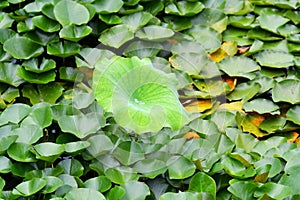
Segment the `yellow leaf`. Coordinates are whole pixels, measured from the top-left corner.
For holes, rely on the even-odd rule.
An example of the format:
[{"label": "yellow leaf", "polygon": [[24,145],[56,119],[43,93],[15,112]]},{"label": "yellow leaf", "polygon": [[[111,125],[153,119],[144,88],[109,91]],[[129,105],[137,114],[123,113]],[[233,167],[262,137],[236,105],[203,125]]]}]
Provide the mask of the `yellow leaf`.
[{"label": "yellow leaf", "polygon": [[209,55],[209,58],[216,62],[220,62],[221,61],[225,58],[228,57],[227,53],[222,49],[221,48],[219,49],[213,53]]},{"label": "yellow leaf", "polygon": [[260,124],[265,120],[265,117],[261,115],[257,114],[248,114],[244,116],[240,124],[244,133],[245,132],[251,133],[257,137],[259,138],[268,135],[268,133],[262,132],[259,128]]},{"label": "yellow leaf", "polygon": [[222,49],[226,52],[228,56],[233,56],[237,53],[238,49],[237,46],[237,42],[232,42],[232,41],[230,42],[224,42],[222,45],[221,49]]},{"label": "yellow leaf", "polygon": [[210,100],[199,100],[195,101],[185,106],[185,109],[189,112],[193,113],[198,112],[203,112],[212,108],[213,106],[213,102]]},{"label": "yellow leaf", "polygon": [[297,141],[299,134],[296,132],[292,132],[292,136],[291,134],[292,137],[288,139],[288,142],[297,142],[295,143],[299,142]]},{"label": "yellow leaf", "polygon": [[183,138],[188,139],[196,139],[201,137],[197,134],[198,133],[193,132],[187,132],[183,137]]},{"label": "yellow leaf", "polygon": [[238,111],[244,113],[243,109],[242,111],[243,103],[240,101],[235,102],[222,104],[221,104],[218,109],[220,110],[223,109],[233,111]]}]

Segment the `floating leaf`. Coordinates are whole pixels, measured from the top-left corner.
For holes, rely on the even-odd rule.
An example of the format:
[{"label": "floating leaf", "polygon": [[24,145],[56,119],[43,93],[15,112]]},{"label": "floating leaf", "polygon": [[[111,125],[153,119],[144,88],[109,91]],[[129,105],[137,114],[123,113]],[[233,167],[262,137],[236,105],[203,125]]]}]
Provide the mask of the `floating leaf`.
[{"label": "floating leaf", "polygon": [[103,196],[100,192],[87,188],[74,188],[74,189],[67,193],[64,198],[67,200],[73,200],[77,199],[86,200],[105,200],[104,194]]},{"label": "floating leaf", "polygon": [[65,151],[69,154],[73,156],[78,154],[85,150],[86,148],[90,146],[90,143],[86,141],[78,141],[74,142],[70,142],[65,144]]},{"label": "floating leaf", "polygon": [[189,184],[189,191],[196,192],[205,192],[211,194],[215,199],[216,195],[216,184],[213,178],[206,174],[202,172],[199,172],[193,176]]},{"label": "floating leaf", "polygon": [[41,63],[39,63],[38,59],[34,58],[29,60],[28,60],[23,63],[22,64],[26,71],[28,71],[36,73],[40,73],[48,71],[55,68],[56,67],[56,63],[55,61],[51,59],[45,59],[44,57]]},{"label": "floating leaf", "polygon": [[264,132],[263,132],[258,128],[265,119],[263,116],[255,114],[250,114],[244,115],[240,114],[238,115],[237,116],[237,122],[241,128],[242,131],[244,132],[248,132],[253,134],[257,137],[262,137],[268,135],[268,133]]},{"label": "floating leaf", "polygon": [[119,167],[110,168],[105,171],[105,176],[107,177],[113,182],[117,184],[124,184],[130,181],[131,180],[138,180],[139,177],[138,176],[136,171],[132,168],[127,167],[123,166],[117,166]]},{"label": "floating leaf", "polygon": [[295,104],[300,102],[300,89],[299,91],[300,85],[300,81],[298,80],[290,79],[286,79],[276,83],[276,84],[274,88],[273,87],[272,97],[275,102],[288,102],[292,104]]},{"label": "floating leaf", "polygon": [[270,50],[264,50],[254,55],[254,56],[258,63],[263,66],[274,68],[285,68],[293,65],[294,63],[294,58],[291,54],[283,52]]},{"label": "floating leaf", "polygon": [[75,159],[67,159],[60,161],[58,164],[59,167],[60,165],[63,169],[65,174],[68,174],[72,176],[79,177],[83,175],[84,169],[83,165],[77,160]]},{"label": "floating leaf", "polygon": [[54,71],[49,71],[42,73],[37,73],[28,71],[23,68],[25,67],[21,67],[17,69],[17,75],[19,76],[26,81],[30,83],[45,84],[46,84],[55,80],[56,75]]},{"label": "floating leaf", "polygon": [[92,32],[92,28],[91,28],[88,26],[83,26],[67,25],[62,28],[59,33],[60,38],[64,38],[64,39],[76,42],[80,40],[88,35]]},{"label": "floating leaf", "polygon": [[68,115],[63,116],[58,119],[58,123],[61,129],[65,132],[74,134],[75,136],[79,138],[83,138],[89,135],[97,132],[105,123],[103,116],[99,116],[99,114],[95,113],[88,113],[90,114],[82,115],[84,114],[78,115],[74,115],[66,116]]},{"label": "floating leaf", "polygon": [[[241,57],[235,56],[234,57],[226,58],[219,63],[218,62],[219,69],[223,71],[227,74],[232,77],[246,77],[247,79],[248,75],[247,74],[249,73],[260,69],[259,65],[255,64],[257,63],[255,62],[249,58],[245,57]],[[231,67],[234,66],[236,67]]]},{"label": "floating leaf", "polygon": [[144,176],[148,178],[154,178],[160,174],[164,174],[162,173],[166,172],[167,168],[166,164],[162,161],[155,159],[145,159],[140,161],[139,161],[135,164],[133,168],[139,173],[141,173],[143,177]]},{"label": "floating leaf", "polygon": [[180,2],[178,2],[172,3],[167,5],[165,8],[165,12],[166,14],[170,14],[182,16],[192,16],[197,14],[203,10],[205,6],[200,2],[178,1]]},{"label": "floating leaf", "polygon": [[[123,126],[128,127],[139,133],[145,132],[153,130],[158,131],[164,126],[169,126],[173,129],[178,129],[185,123],[188,121],[186,113],[178,100],[174,86],[173,77],[153,68],[151,63],[148,59],[140,60],[136,57],[130,58],[132,59],[117,57],[116,58],[108,61],[104,61],[100,66],[104,68],[104,69],[99,68],[94,72],[93,85],[95,96],[100,106],[107,111],[113,112],[115,118],[118,123]],[[104,74],[100,72],[104,70]]]},{"label": "floating leaf", "polygon": [[286,123],[286,119],[282,117],[277,117],[279,118],[269,118],[263,121],[259,126],[260,129],[269,133],[274,133],[274,132],[282,130],[284,126]]},{"label": "floating leaf", "polygon": [[127,42],[133,39],[134,38],[134,34],[130,27],[130,26],[123,24],[122,25],[118,25],[111,27],[113,28],[108,29],[103,32],[102,33],[99,39],[99,41],[103,43],[105,45],[113,47],[118,48]]},{"label": "floating leaf", "polygon": [[142,200],[146,198],[146,196],[150,195],[150,191],[147,185],[144,183],[136,181],[130,181],[126,183],[122,186],[125,190],[126,193],[125,194],[122,198],[122,200]]},{"label": "floating leaf", "polygon": [[10,158],[11,158],[17,161],[22,162],[35,162],[36,160],[35,156],[30,150],[32,146],[28,144],[24,143],[14,143],[8,148],[7,152]]},{"label": "floating leaf", "polygon": [[15,135],[18,136],[16,142],[30,144],[36,143],[39,139],[43,137],[43,133],[42,128],[37,125],[25,125],[15,129],[11,132],[11,135]]},{"label": "floating leaf", "polygon": [[52,55],[65,58],[66,57],[73,55],[79,52],[80,50],[80,45],[77,43],[66,41],[64,43],[60,42],[56,43],[52,43],[48,45],[47,46],[47,53],[50,55]]},{"label": "floating leaf", "polygon": [[42,15],[38,16],[36,16],[32,18],[32,22],[34,25],[35,26],[39,28],[45,32],[55,32],[60,30],[60,24],[55,21],[48,18]]},{"label": "floating leaf", "polygon": [[59,178],[54,176],[47,176],[43,178],[46,182],[46,186],[43,188],[41,192],[44,194],[51,193],[55,191],[60,187],[63,185],[63,181]]},{"label": "floating leaf", "polygon": [[121,163],[127,166],[135,163],[138,161],[143,160],[145,159],[144,154],[144,152],[141,145],[138,143],[134,142],[131,142],[127,141],[129,142],[123,142],[118,145],[114,150],[113,152],[113,156],[118,159]]},{"label": "floating leaf", "polygon": [[150,13],[146,12],[139,12],[135,13],[132,14],[128,15],[127,15],[121,18],[123,24],[126,24],[130,26],[135,30],[142,27],[148,23],[153,17]]},{"label": "floating leaf", "polygon": [[38,56],[44,52],[43,48],[39,45],[31,40],[25,37],[13,37],[15,38],[11,38],[6,41],[3,46],[4,50],[6,51],[14,57],[14,58],[19,59],[27,59]]},{"label": "floating leaf", "polygon": [[119,11],[123,5],[123,1],[121,0],[117,0],[112,3],[110,0],[95,0],[92,5],[93,5],[96,10],[97,13],[106,14],[114,13]]},{"label": "floating leaf", "polygon": [[85,187],[88,188],[92,189],[97,191],[104,192],[110,189],[112,185],[110,180],[107,177],[103,176],[99,176],[97,177],[91,178],[85,181],[84,184]]},{"label": "floating leaf", "polygon": [[33,152],[36,156],[36,158],[42,160],[53,163],[64,151],[64,145],[54,143],[50,142],[42,142],[44,143],[40,143],[34,146],[32,150]]},{"label": "floating leaf", "polygon": [[163,46],[158,43],[143,41],[138,41],[131,43],[125,50],[123,54],[126,56],[131,57],[136,56],[140,58],[140,59],[154,57],[163,49]]},{"label": "floating leaf", "polygon": [[88,141],[90,144],[91,145],[87,148],[87,152],[94,158],[96,158],[99,156],[103,154],[105,154],[111,150],[112,150],[114,146],[112,142],[108,136],[104,135],[96,135],[89,138]]},{"label": "floating leaf", "polygon": [[270,113],[273,114],[280,114],[279,110],[279,106],[272,102],[272,101],[265,99],[258,98],[253,100],[249,102],[248,102],[243,105],[243,109],[247,112],[256,112],[260,114]]},{"label": "floating leaf", "polygon": [[182,156],[172,156],[167,162],[168,168],[168,172],[171,180],[172,179],[183,179],[191,176],[195,171],[196,167],[193,162],[186,158]]},{"label": "floating leaf", "polygon": [[262,28],[266,30],[270,31],[274,33],[277,33],[278,26],[279,27],[283,25],[289,21],[289,19],[283,17],[278,14],[261,14],[257,19],[261,27]]},{"label": "floating leaf", "polygon": [[89,21],[90,15],[90,14],[87,8],[84,6],[76,2],[69,0],[64,0],[60,1],[55,5],[53,10],[55,17],[59,22],[61,24],[64,26],[72,24],[80,25],[85,24]]},{"label": "floating leaf", "polygon": [[9,122],[17,124],[18,123],[28,115],[31,111],[31,109],[29,105],[17,103],[10,106],[1,113],[0,118],[0,125],[3,125],[9,123]]},{"label": "floating leaf", "polygon": [[237,181],[229,184],[231,185],[228,187],[228,191],[229,191],[236,197],[242,199],[253,199],[254,192],[257,190],[258,186],[258,184],[250,181]]},{"label": "floating leaf", "polygon": [[50,105],[42,103],[40,104],[36,104],[33,108],[31,113],[22,121],[22,125],[37,125],[42,128],[45,128],[51,125],[52,123],[52,111]]},{"label": "floating leaf", "polygon": [[269,183],[266,183],[262,186],[257,189],[257,191],[255,191],[254,196],[257,197],[267,196],[274,199],[284,199],[291,195],[291,190],[288,186],[280,185],[282,184],[278,184],[271,182],[267,182]]},{"label": "floating leaf", "polygon": [[117,15],[111,14],[99,14],[99,18],[104,22],[107,24],[120,24],[122,23],[122,19]]},{"label": "floating leaf", "polygon": [[16,186],[12,193],[16,195],[25,196],[25,197],[30,196],[36,193],[42,189],[42,188],[46,186],[46,180],[39,178],[35,178],[28,181],[24,182],[23,182]]},{"label": "floating leaf", "polygon": [[10,159],[4,156],[0,156],[0,160],[1,164],[0,169],[0,173],[1,173],[5,174],[10,172],[11,171],[12,163]]},{"label": "floating leaf", "polygon": [[144,40],[153,41],[162,41],[173,36],[174,34],[174,32],[170,29],[155,25],[150,25],[143,28],[136,32],[136,37],[137,37]]},{"label": "floating leaf", "polygon": [[286,114],[287,121],[288,120],[289,120],[296,124],[300,125],[300,116],[299,114],[300,110],[300,106],[296,106],[298,105],[295,106],[291,108],[290,108]]}]

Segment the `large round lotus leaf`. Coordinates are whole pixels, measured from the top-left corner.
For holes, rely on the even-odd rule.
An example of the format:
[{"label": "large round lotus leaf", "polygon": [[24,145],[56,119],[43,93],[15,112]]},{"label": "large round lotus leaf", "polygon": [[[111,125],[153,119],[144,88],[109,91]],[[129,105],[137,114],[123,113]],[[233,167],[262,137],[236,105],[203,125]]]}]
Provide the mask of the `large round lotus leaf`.
[{"label": "large round lotus leaf", "polygon": [[15,38],[11,38],[6,41],[3,46],[4,50],[6,51],[14,57],[14,58],[19,59],[28,59],[32,57],[35,57],[43,53],[43,48],[39,45],[31,40],[25,37],[13,37]]},{"label": "large round lotus leaf", "polygon": [[165,126],[169,126],[173,129],[178,129],[188,122],[188,117],[186,112],[178,100],[178,96],[175,85],[176,81],[172,75],[168,75],[154,68],[148,59],[141,60],[136,57],[128,58],[116,57],[113,59],[104,61],[97,65],[93,79],[93,87],[96,99],[101,107],[108,112],[112,112],[118,124],[122,126],[130,128],[138,133],[161,130],[160,129]]},{"label": "large round lotus leaf", "polygon": [[72,24],[80,25],[85,24],[89,21],[90,15],[90,14],[87,8],[84,6],[74,1],[68,0],[61,0],[63,1],[59,1],[55,6],[53,11],[57,21],[64,26]]},{"label": "large round lotus leaf", "polygon": [[230,57],[223,60],[219,63],[218,62],[219,69],[223,71],[227,74],[232,77],[245,77],[247,78],[249,73],[260,69],[259,65],[251,59],[246,57],[242,57],[234,56],[235,57]]},{"label": "large round lotus leaf", "polygon": [[101,35],[99,39],[100,42],[108,46],[118,48],[130,40],[134,38],[134,34],[130,26],[123,24],[119,25],[117,25],[111,28],[104,31]]},{"label": "large round lotus leaf", "polygon": [[299,91],[300,86],[300,82],[299,80],[289,79],[285,79],[285,80],[278,82],[273,89],[272,96],[273,100],[276,102],[288,102],[294,104],[296,104],[300,102],[300,89]]},{"label": "large round lotus leaf", "polygon": [[262,66],[264,66],[274,68],[285,68],[294,65],[294,56],[291,54],[281,51],[268,50],[264,50],[254,55],[254,56],[257,62]]},{"label": "large round lotus leaf", "polygon": [[197,14],[203,10],[205,6],[200,2],[178,1],[179,2],[172,3],[166,6],[165,11],[168,14],[170,14],[182,16],[192,16]]}]

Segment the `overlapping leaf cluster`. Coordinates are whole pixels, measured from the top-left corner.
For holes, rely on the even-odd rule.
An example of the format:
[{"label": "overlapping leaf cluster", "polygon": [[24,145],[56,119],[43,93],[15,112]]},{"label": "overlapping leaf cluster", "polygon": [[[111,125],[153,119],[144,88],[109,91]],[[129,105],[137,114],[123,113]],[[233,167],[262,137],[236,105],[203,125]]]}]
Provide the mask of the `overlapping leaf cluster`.
[{"label": "overlapping leaf cluster", "polygon": [[[107,199],[111,200],[174,199],[298,199],[300,195],[299,188],[299,171],[300,87],[300,26],[300,2],[281,0],[218,0],[188,1],[114,0],[40,0],[36,1],[14,0],[2,0],[0,4],[0,171],[0,199]],[[100,78],[102,70],[111,67],[105,77],[111,80],[117,80],[115,74],[125,74],[126,70],[118,70],[122,62],[127,63],[124,69],[136,68],[133,78],[143,77],[152,81],[158,76],[164,93],[158,93],[157,97],[163,98],[170,97],[175,106],[170,106],[167,127],[161,129],[164,123],[151,127],[141,128],[128,123],[117,108],[126,105],[114,100],[136,84],[142,84],[144,79],[114,82],[112,87],[120,92],[103,99],[101,84],[108,84]],[[130,102],[130,113],[140,111],[143,119],[148,120],[147,115],[150,111],[139,98],[146,95],[140,92]],[[178,99],[190,114],[190,122],[172,121],[172,110],[178,109]],[[162,106],[167,104],[168,99],[156,99],[150,102]],[[103,65],[115,60],[118,65]],[[148,63],[139,68],[136,63]]]}]

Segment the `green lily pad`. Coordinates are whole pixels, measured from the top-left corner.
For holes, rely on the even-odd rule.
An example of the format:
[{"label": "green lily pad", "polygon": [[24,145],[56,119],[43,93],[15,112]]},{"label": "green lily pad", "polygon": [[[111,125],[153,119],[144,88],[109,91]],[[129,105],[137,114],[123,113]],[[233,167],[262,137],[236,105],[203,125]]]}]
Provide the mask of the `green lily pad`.
[{"label": "green lily pad", "polygon": [[103,43],[105,45],[110,46],[116,48],[118,48],[127,42],[133,39],[134,38],[134,34],[129,25],[122,24],[120,25],[113,26],[113,27],[108,29],[103,32],[102,33],[99,39],[99,41]]},{"label": "green lily pad", "polygon": [[135,164],[133,168],[139,173],[140,173],[144,176],[148,178],[154,178],[160,174],[164,174],[162,173],[166,172],[167,168],[166,164],[162,161],[155,159],[145,159],[140,161],[139,161]]},{"label": "green lily pad", "polygon": [[8,148],[7,152],[10,158],[11,158],[14,160],[21,162],[35,162],[36,160],[35,155],[29,150],[33,147],[29,144],[23,143],[14,143]]},{"label": "green lily pad", "polygon": [[163,49],[163,47],[161,44],[153,42],[142,41],[138,41],[131,43],[125,50],[123,54],[128,57],[138,56],[137,57],[141,58],[139,59],[155,57],[159,52],[159,51]]},{"label": "green lily pad", "polygon": [[290,196],[291,192],[291,189],[287,186],[271,182],[267,182],[269,183],[266,183],[262,186],[257,189],[257,191],[255,191],[254,196],[257,197],[267,196],[274,199],[284,199]]},{"label": "green lily pad", "polygon": [[17,75],[19,76],[26,81],[30,83],[42,84],[46,84],[55,80],[56,75],[54,71],[49,71],[42,73],[37,73],[28,71],[23,68],[25,67],[21,67],[17,69]]},{"label": "green lily pad", "polygon": [[115,57],[114,59],[103,61],[94,72],[93,83],[94,94],[100,106],[105,110],[113,113],[115,119],[120,126],[128,127],[138,133],[150,131],[158,131],[164,126],[169,126],[173,129],[178,129],[189,120],[188,119],[187,115],[181,104],[179,103],[173,77],[153,68],[149,59],[140,60],[136,57],[129,58]]},{"label": "green lily pad", "polygon": [[280,15],[276,14],[261,14],[257,19],[261,27],[262,28],[266,30],[270,31],[274,33],[277,33],[277,29],[281,26],[288,22],[289,20],[290,19],[285,18]]},{"label": "green lily pad", "polygon": [[104,195],[99,192],[98,191],[87,188],[76,188],[72,190],[65,195],[64,199],[69,200],[81,199],[82,200],[105,200],[105,199]]},{"label": "green lily pad", "polygon": [[122,23],[122,19],[117,15],[113,14],[99,14],[99,18],[104,22],[107,24],[120,24]]},{"label": "green lily pad", "polygon": [[256,27],[252,29],[248,32],[247,36],[251,39],[257,39],[263,41],[275,41],[280,40],[283,38],[279,36],[263,29],[259,27]]},{"label": "green lily pad", "polygon": [[44,57],[40,64],[38,60],[39,59],[34,58],[29,60],[28,60],[23,63],[22,64],[26,71],[28,71],[36,73],[40,73],[48,71],[55,68],[56,67],[56,63],[55,61],[51,59],[45,59]]},{"label": "green lily pad", "polygon": [[55,32],[60,30],[60,24],[57,22],[46,17],[42,15],[38,16],[36,16],[32,18],[32,23],[37,27],[45,32]]},{"label": "green lily pad", "polygon": [[52,111],[49,104],[44,103],[40,103],[42,104],[36,104],[33,108],[31,113],[22,121],[22,125],[37,125],[41,127],[41,128],[45,128],[51,125],[53,117],[52,116]]},{"label": "green lily pad", "polygon": [[4,156],[0,156],[1,167],[0,168],[0,173],[1,173],[5,174],[10,172],[11,171],[12,163],[10,159]]},{"label": "green lily pad", "polygon": [[105,192],[111,188],[112,184],[111,182],[107,177],[103,176],[99,176],[97,177],[91,178],[85,181],[84,184],[85,187],[88,188],[96,190],[96,191]]},{"label": "green lily pad", "polygon": [[259,126],[260,129],[269,133],[274,133],[274,132],[282,130],[284,126],[286,123],[286,118],[280,117],[276,118],[269,118],[263,121]]},{"label": "green lily pad", "polygon": [[76,42],[80,40],[88,35],[92,32],[92,28],[91,28],[88,26],[83,26],[67,25],[62,28],[59,33],[60,38],[64,38],[64,39]]},{"label": "green lily pad", "polygon": [[43,48],[39,45],[31,40],[25,37],[13,37],[15,38],[11,38],[6,41],[3,46],[4,50],[6,51],[14,57],[14,58],[19,59],[27,59],[38,56],[44,52]]},{"label": "green lily pad", "polygon": [[46,33],[38,29],[36,29],[36,30],[28,32],[24,35],[26,37],[38,44],[44,46],[52,42],[58,42],[59,40],[59,38],[57,34],[55,33]]},{"label": "green lily pad", "polygon": [[86,141],[78,141],[74,142],[70,142],[65,144],[65,151],[69,154],[73,156],[78,154],[85,150],[86,148],[90,146],[90,143]]},{"label": "green lily pad", "polygon": [[47,176],[43,178],[46,182],[46,184],[44,188],[43,188],[41,192],[44,194],[52,193],[57,190],[57,189],[63,185],[63,181],[59,178],[54,176]]},{"label": "green lily pad", "polygon": [[80,25],[85,24],[89,21],[90,17],[90,14],[87,8],[84,6],[76,2],[69,0],[61,0],[63,1],[59,1],[54,7],[54,8],[53,12],[57,21],[64,26],[72,24]]},{"label": "green lily pad", "polygon": [[241,162],[240,161],[233,158],[227,157],[221,161],[222,164],[226,172],[230,175],[234,177],[236,177],[242,179],[246,178],[253,177],[256,173],[255,169],[251,166],[247,167]]},{"label": "green lily pad", "polygon": [[300,89],[299,91],[300,85],[300,81],[298,80],[290,79],[286,79],[277,83],[273,89],[272,93],[272,97],[275,103],[276,102],[288,102],[292,104],[296,104],[300,102]]},{"label": "green lily pad", "polygon": [[60,67],[59,70],[59,78],[62,80],[73,82],[80,82],[82,81],[84,77],[84,73],[75,68],[71,67]]},{"label": "green lily pad", "polygon": [[64,145],[54,143],[50,142],[44,142],[38,144],[33,147],[32,151],[36,156],[36,158],[42,160],[53,163],[64,151]]},{"label": "green lily pad", "polygon": [[275,114],[280,114],[279,110],[279,106],[274,103],[270,100],[258,98],[253,100],[249,102],[248,102],[243,105],[243,109],[247,112],[256,112],[260,114],[264,114],[268,113]]},{"label": "green lily pad", "polygon": [[16,142],[30,144],[36,143],[39,139],[43,137],[43,133],[42,128],[37,125],[24,125],[19,128],[14,129],[11,133],[13,135],[19,136],[18,137],[16,141]]},{"label": "green lily pad", "polygon": [[283,52],[270,50],[264,50],[254,55],[254,56],[258,63],[263,66],[274,68],[285,68],[294,65],[294,56],[291,54]]},{"label": "green lily pad", "polygon": [[25,85],[22,90],[22,92],[23,96],[29,98],[31,103],[34,104],[36,104],[40,102],[47,102],[53,104],[54,104],[61,95],[64,88],[59,84],[55,82],[53,82],[43,85],[39,85],[38,84],[37,89],[31,85]]},{"label": "green lily pad", "polygon": [[76,54],[79,52],[80,52],[80,46],[78,43],[66,41],[63,43],[61,42],[48,44],[47,47],[47,53],[50,55],[52,55],[65,58],[66,57]]},{"label": "green lily pad", "polygon": [[0,139],[0,154],[2,154],[13,144],[14,144],[18,137],[17,135],[9,135],[7,136],[1,136]]},{"label": "green lily pad", "polygon": [[58,123],[62,131],[65,132],[74,134],[75,136],[79,138],[83,138],[89,135],[97,132],[105,123],[103,116],[99,116],[99,114],[93,112],[85,115],[84,114],[78,115],[72,115],[68,116],[68,115],[63,116],[58,119]]},{"label": "green lily pad", "polygon": [[162,41],[167,39],[168,38],[172,37],[174,34],[174,32],[170,29],[160,26],[154,25],[150,25],[143,28],[136,32],[136,37],[137,37],[143,40],[154,41]]},{"label": "green lily pad", "polygon": [[63,168],[64,172],[64,174],[68,174],[75,177],[79,177],[83,175],[84,169],[83,165],[77,160],[75,159],[67,159],[60,161],[58,164],[58,166],[61,166]]},{"label": "green lily pad", "polygon": [[122,8],[123,4],[124,4],[122,0],[117,0],[112,3],[111,2],[110,0],[95,0],[92,5],[96,10],[97,13],[104,14],[108,14],[117,12]]},{"label": "green lily pad", "polygon": [[10,106],[1,113],[0,118],[0,124],[1,126],[10,122],[13,123],[17,124],[18,123],[28,115],[31,111],[31,109],[29,105],[17,103]]},{"label": "green lily pad", "polygon": [[87,152],[93,157],[91,158],[96,158],[100,155],[108,153],[109,151],[113,149],[114,146],[112,142],[108,136],[104,135],[97,135],[89,138],[88,141],[90,144],[91,145],[87,148]]},{"label": "green lily pad", "polygon": [[20,67],[20,66],[12,64],[13,63],[5,63],[1,62],[0,65],[0,82],[5,83],[11,85],[15,87],[17,87],[25,81],[21,78],[22,77],[17,76],[17,72]]},{"label": "green lily pad", "polygon": [[21,183],[16,186],[12,193],[16,195],[24,196],[25,197],[30,196],[34,194],[43,189],[46,185],[46,180],[39,178],[35,178],[28,181],[24,182]]},{"label": "green lily pad", "polygon": [[126,183],[121,187],[123,187],[125,191],[125,195],[120,199],[122,200],[142,200],[146,198],[146,196],[150,195],[150,191],[148,187],[145,183],[136,181],[130,181]]},{"label": "green lily pad", "polygon": [[213,178],[206,174],[202,172],[199,172],[193,176],[190,182],[189,187],[189,191],[198,192],[205,192],[211,194],[215,199],[216,195],[216,184]]},{"label": "green lily pad", "polygon": [[168,4],[165,8],[165,12],[166,14],[170,14],[182,16],[191,16],[195,15],[199,13],[203,10],[205,6],[200,2],[178,1],[180,2],[177,2]]},{"label": "green lily pad", "polygon": [[[247,78],[248,77],[248,73],[256,71],[260,69],[259,65],[251,59],[246,57],[244,57],[232,56],[234,57],[226,58],[219,63],[218,62],[219,69],[223,71],[227,74],[232,77],[243,77]],[[236,67],[231,67],[234,66]]]},{"label": "green lily pad", "polygon": [[115,187],[108,191],[108,192],[106,196],[107,200],[121,199],[125,194],[125,188],[124,190],[121,186],[117,186],[117,184]]},{"label": "green lily pad", "polygon": [[206,194],[195,192],[183,192],[177,193],[167,192],[160,196],[159,200],[174,200],[172,199],[181,200],[201,200],[213,198],[213,197]]},{"label": "green lily pad", "polygon": [[190,160],[182,156],[172,156],[167,162],[168,168],[168,172],[171,180],[172,179],[183,179],[191,176],[195,172],[196,168],[195,164]]},{"label": "green lily pad", "polygon": [[296,124],[300,125],[300,116],[299,114],[300,110],[300,106],[297,105],[289,109],[287,113],[286,112],[286,116],[287,120],[289,120]]},{"label": "green lily pad", "polygon": [[119,167],[110,168],[105,171],[105,176],[109,178],[112,182],[118,184],[122,184],[122,185],[130,181],[131,180],[138,180],[139,177],[138,176],[136,171],[132,168],[127,167],[123,166],[117,166]]},{"label": "green lily pad", "polygon": [[229,184],[231,185],[228,187],[228,191],[236,197],[242,199],[253,199],[254,192],[257,190],[258,186],[258,184],[253,182],[254,181],[237,181]]},{"label": "green lily pad", "polygon": [[139,12],[135,13],[132,14],[128,15],[127,15],[121,18],[123,24],[126,24],[130,26],[135,30],[142,27],[148,23],[153,17],[150,13],[146,12]]},{"label": "green lily pad", "polygon": [[242,99],[244,103],[253,97],[257,94],[258,94],[261,89],[261,85],[259,83],[253,82],[245,82],[247,83],[242,83],[237,86],[234,90],[234,91],[230,93],[227,97],[230,100],[240,100]]}]

